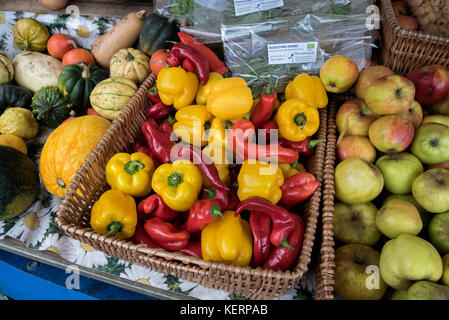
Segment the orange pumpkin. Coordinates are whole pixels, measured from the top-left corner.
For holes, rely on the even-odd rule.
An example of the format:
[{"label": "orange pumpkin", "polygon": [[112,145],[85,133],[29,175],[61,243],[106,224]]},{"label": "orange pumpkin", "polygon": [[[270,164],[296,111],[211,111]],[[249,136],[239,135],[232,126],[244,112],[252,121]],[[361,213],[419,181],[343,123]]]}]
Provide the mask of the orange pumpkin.
[{"label": "orange pumpkin", "polygon": [[74,64],[81,62],[85,62],[87,64],[95,64],[95,60],[92,54],[87,50],[82,48],[79,48],[68,51],[63,57],[62,60],[62,65],[64,66]]},{"label": "orange pumpkin", "polygon": [[53,34],[49,39],[47,43],[47,50],[50,55],[57,59],[61,60],[66,53],[72,50],[77,48],[75,41],[75,39],[71,36],[66,34],[62,34],[61,33],[57,34]]},{"label": "orange pumpkin", "polygon": [[158,75],[159,71],[167,66],[167,64],[166,59],[169,53],[169,50],[165,49],[162,49],[158,50],[151,56],[150,61],[150,68],[153,74]]},{"label": "orange pumpkin", "polygon": [[43,147],[40,158],[40,173],[43,184],[50,193],[61,198],[65,195],[67,188],[77,171],[111,125],[110,121],[102,117],[93,115],[87,115],[80,117],[74,118],[63,123],[51,133]]}]

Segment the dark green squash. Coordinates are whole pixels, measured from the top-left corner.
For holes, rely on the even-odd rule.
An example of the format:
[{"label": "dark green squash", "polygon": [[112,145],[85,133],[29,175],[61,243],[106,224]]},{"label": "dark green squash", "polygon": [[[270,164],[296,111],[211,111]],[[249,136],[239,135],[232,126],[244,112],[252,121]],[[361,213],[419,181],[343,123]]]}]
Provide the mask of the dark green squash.
[{"label": "dark green squash", "polygon": [[43,87],[36,92],[33,97],[31,107],[32,107],[32,111],[38,121],[45,126],[52,128],[56,128],[65,120],[70,116],[71,106],[68,100],[64,96],[58,87]]},{"label": "dark green squash", "polygon": [[90,98],[90,93],[99,82],[108,78],[108,74],[103,70],[94,65],[81,62],[80,63],[64,66],[62,72],[58,78],[58,85],[60,90],[72,105],[72,108],[75,112],[76,116],[81,116],[86,114],[88,109],[91,108]]},{"label": "dark green squash", "polygon": [[8,84],[0,85],[0,115],[8,108],[15,107],[19,107],[28,109],[32,109],[30,107],[33,94],[30,90],[19,86]]},{"label": "dark green squash", "polygon": [[150,56],[155,52],[160,49],[170,48],[170,43],[167,42],[167,40],[176,40],[178,30],[176,26],[171,23],[165,18],[155,13],[153,13],[147,16],[141,29],[139,37],[138,48],[145,53]]},{"label": "dark green squash", "polygon": [[31,159],[20,151],[8,146],[0,146],[0,220],[4,220],[18,216],[33,204],[40,192],[40,182],[37,169]]}]

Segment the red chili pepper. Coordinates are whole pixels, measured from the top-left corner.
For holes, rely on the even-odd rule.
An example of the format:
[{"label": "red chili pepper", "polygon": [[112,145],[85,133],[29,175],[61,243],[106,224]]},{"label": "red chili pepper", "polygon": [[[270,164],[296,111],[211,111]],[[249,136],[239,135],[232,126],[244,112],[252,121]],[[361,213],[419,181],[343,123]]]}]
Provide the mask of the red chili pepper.
[{"label": "red chili pepper", "polygon": [[[241,119],[236,121],[227,135],[227,139],[228,145],[232,145],[237,157],[244,160],[251,159],[255,159],[264,160],[275,157],[279,163],[292,163],[298,160],[298,153],[291,149],[282,147],[278,144],[274,144],[260,145],[256,143],[247,142],[247,138],[253,136],[255,132],[254,126],[250,120]],[[242,127],[243,129],[243,139],[240,132],[239,131]]]},{"label": "red chili pepper", "polygon": [[187,231],[182,231],[178,230],[175,226],[168,222],[158,217],[154,217],[145,222],[144,227],[145,230],[151,239],[155,242],[161,247],[167,250],[172,251],[177,251],[187,246],[189,241],[190,235]]},{"label": "red chili pepper", "polygon": [[268,144],[270,144],[271,140],[271,135],[273,131],[274,136],[278,136],[278,126],[275,120],[269,120],[264,123],[258,131],[258,135],[259,137],[263,137],[263,134],[262,136],[261,131],[265,131],[265,136],[267,145]]},{"label": "red chili pepper", "polygon": [[239,203],[239,204],[236,208],[235,215],[238,215],[245,210],[254,210],[266,214],[271,218],[272,224],[272,231],[270,237],[270,242],[275,246],[289,246],[287,239],[289,235],[293,230],[295,226],[293,214],[284,208],[273,204],[265,199],[255,196],[246,199]]},{"label": "red chili pepper", "polygon": [[176,67],[180,65],[184,59],[189,59],[194,66],[200,80],[201,84],[205,85],[209,78],[209,65],[207,59],[201,51],[195,47],[186,44],[181,42],[177,42],[171,49],[169,54],[166,59],[166,60],[170,67]]},{"label": "red chili pepper", "polygon": [[282,191],[282,196],[278,204],[287,209],[290,209],[296,206],[311,196],[319,186],[319,182],[316,180],[312,174],[304,172],[299,172],[285,179],[283,185],[280,187]]},{"label": "red chili pepper", "polygon": [[137,207],[137,212],[143,216],[158,217],[163,219],[167,221],[173,220],[178,214],[178,212],[168,207],[163,200],[158,194],[154,194],[140,201]]},{"label": "red chili pepper", "polygon": [[325,141],[322,139],[311,140],[308,136],[305,140],[298,142],[293,142],[288,140],[284,138],[280,138],[279,140],[279,144],[283,147],[292,149],[296,151],[300,154],[305,156],[309,156],[313,155],[313,150],[316,146],[318,144]]},{"label": "red chili pepper", "polygon": [[217,199],[220,204],[221,208],[223,211],[230,210],[234,210],[237,205],[238,205],[239,201],[239,200],[236,193],[231,191],[226,191],[218,189],[216,189],[212,187],[213,188],[204,189],[204,191],[202,194],[202,199]]},{"label": "red chili pepper", "polygon": [[220,179],[217,169],[213,163],[212,160],[208,159],[206,161],[207,156],[202,153],[200,149],[191,145],[185,145],[181,146],[176,154],[177,159],[184,159],[192,161],[200,170],[214,188],[222,190],[229,191],[229,187]]},{"label": "red chili pepper", "polygon": [[147,154],[153,161],[155,165],[155,167],[157,167],[161,164],[158,158],[154,155],[149,147],[143,145],[139,142],[136,142],[133,146],[133,152],[141,152]]},{"label": "red chili pepper", "polygon": [[265,262],[263,267],[264,269],[281,270],[285,270],[289,268],[293,263],[297,257],[299,253],[302,246],[304,235],[304,223],[300,216],[293,214],[294,224],[294,230],[290,234],[288,238],[288,242],[292,247],[277,247],[272,250],[268,258]]},{"label": "red chili pepper", "polygon": [[173,128],[169,121],[164,121],[159,125],[159,129],[164,133],[170,136],[172,134],[173,130]]},{"label": "red chili pepper", "polygon": [[147,113],[147,117],[152,118],[158,120],[162,119],[166,117],[174,110],[173,106],[169,106],[165,105],[162,101],[159,101],[148,108]]},{"label": "red chili pepper", "polygon": [[217,55],[208,47],[194,39],[194,38],[186,33],[182,32],[178,32],[178,36],[181,42],[194,47],[201,51],[206,58],[209,64],[210,72],[217,72],[223,75],[228,72],[228,70],[223,61],[219,59]]},{"label": "red chili pepper", "polygon": [[190,241],[186,247],[179,250],[179,252],[189,256],[195,256],[200,258],[201,259],[202,259],[202,255],[201,242],[199,241]]},{"label": "red chili pepper", "polygon": [[223,217],[220,204],[218,200],[212,199],[202,199],[196,201],[190,209],[189,211],[189,215],[186,222],[181,228],[181,230],[184,230],[190,233],[200,232],[204,226],[220,217]]},{"label": "red chili pepper", "polygon": [[153,241],[146,232],[144,228],[139,223],[138,225],[137,223],[135,232],[132,238],[131,239],[132,242],[136,244],[146,244],[148,247],[153,248],[160,248],[160,246]]},{"label": "red chili pepper", "polygon": [[269,83],[265,91],[261,93],[259,101],[251,113],[250,118],[254,125],[256,129],[259,129],[264,123],[270,119],[272,115],[275,108],[277,97],[277,92],[272,91],[271,87],[272,81],[272,77],[270,77]]},{"label": "red chili pepper", "polygon": [[143,123],[142,127],[142,131],[146,139],[149,148],[156,158],[162,163],[166,163],[170,161],[170,155],[171,149],[174,145],[174,141],[171,141],[170,136],[160,130],[157,124],[154,121],[148,120]]},{"label": "red chili pepper", "polygon": [[157,102],[161,101],[160,97],[159,97],[157,88],[156,87],[152,87],[148,92],[148,96],[150,101],[152,104],[156,104]]},{"label": "red chili pepper", "polygon": [[195,66],[191,61],[191,60],[187,59],[187,58],[183,60],[182,64],[182,68],[186,70],[187,71],[191,72],[195,72],[196,70]]},{"label": "red chili pepper", "polygon": [[250,224],[253,236],[253,256],[252,265],[257,266],[262,265],[267,259],[270,253],[271,245],[270,241],[271,227],[271,220],[269,216],[263,213],[255,211],[251,211],[249,219]]}]

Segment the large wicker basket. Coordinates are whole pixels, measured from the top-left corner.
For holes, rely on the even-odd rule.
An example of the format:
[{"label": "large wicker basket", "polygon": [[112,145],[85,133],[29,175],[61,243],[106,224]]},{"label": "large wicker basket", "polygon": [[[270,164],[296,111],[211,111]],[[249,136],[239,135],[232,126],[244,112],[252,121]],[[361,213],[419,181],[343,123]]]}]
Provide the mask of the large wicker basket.
[{"label": "large wicker basket", "polygon": [[441,65],[447,68],[449,65],[449,38],[443,37],[433,36],[420,31],[410,31],[400,27],[394,14],[391,0],[381,0],[381,13],[382,21],[381,25],[382,33],[382,41],[381,48],[382,64],[388,67],[398,73],[407,73],[416,68],[426,65],[436,64]]},{"label": "large wicker basket", "polygon": [[[147,92],[155,83],[155,76],[151,75],[142,85],[118,118],[114,120],[110,128],[80,168],[71,183],[58,211],[56,221],[59,227],[70,236],[99,250],[110,256],[143,266],[162,273],[200,284],[206,287],[222,290],[252,299],[269,299],[283,295],[297,284],[308,269],[315,237],[315,233],[319,215],[321,196],[321,184],[323,173],[325,150],[325,143],[318,144],[315,154],[306,165],[320,183],[319,187],[312,196],[304,204],[301,214],[305,221],[306,227],[302,250],[298,258],[290,270],[282,271],[264,270],[260,268],[243,267],[205,260],[161,249],[152,249],[143,244],[136,245],[129,241],[117,239],[96,233],[90,227],[90,211],[93,204],[108,187],[105,178],[105,167],[108,160],[117,152],[130,152],[133,143],[141,133],[141,125],[146,119],[146,108],[149,106]],[[320,114],[321,125],[316,135],[319,139],[326,139],[327,109],[321,109]]]}]

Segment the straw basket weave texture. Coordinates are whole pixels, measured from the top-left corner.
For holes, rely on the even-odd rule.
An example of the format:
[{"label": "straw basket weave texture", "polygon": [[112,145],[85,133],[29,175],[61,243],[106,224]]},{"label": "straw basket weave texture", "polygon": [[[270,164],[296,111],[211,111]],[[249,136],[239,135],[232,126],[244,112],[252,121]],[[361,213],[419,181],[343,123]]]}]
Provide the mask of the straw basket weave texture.
[{"label": "straw basket weave texture", "polygon": [[[109,159],[117,152],[131,152],[133,144],[141,133],[141,127],[146,118],[146,110],[149,105],[147,92],[155,83],[155,75],[150,75],[129,102],[118,118],[114,120],[110,128],[77,172],[69,187],[58,211],[56,221],[59,227],[71,237],[87,244],[111,256],[155,270],[166,275],[170,275],[211,288],[225,291],[252,299],[269,299],[283,295],[297,284],[308,269],[312,251],[319,214],[325,151],[325,143],[318,144],[314,156],[305,164],[309,171],[314,174],[320,185],[313,195],[304,203],[303,208],[299,213],[305,220],[305,234],[302,248],[299,256],[290,270],[284,271],[265,270],[260,268],[242,267],[211,261],[206,261],[198,258],[160,249],[150,248],[143,244],[136,245],[127,240],[121,240],[96,233],[90,228],[90,212],[93,204],[108,187],[105,178],[105,167]],[[320,110],[321,125],[315,137],[321,139],[326,139],[327,111],[326,108]]]},{"label": "straw basket weave texture", "polygon": [[382,56],[382,64],[390,68],[395,72],[404,74],[422,66],[434,64],[442,65],[447,68],[449,67],[449,37],[433,36],[420,31],[410,31],[400,27],[394,14],[391,0],[381,0],[382,36],[381,54]]}]

